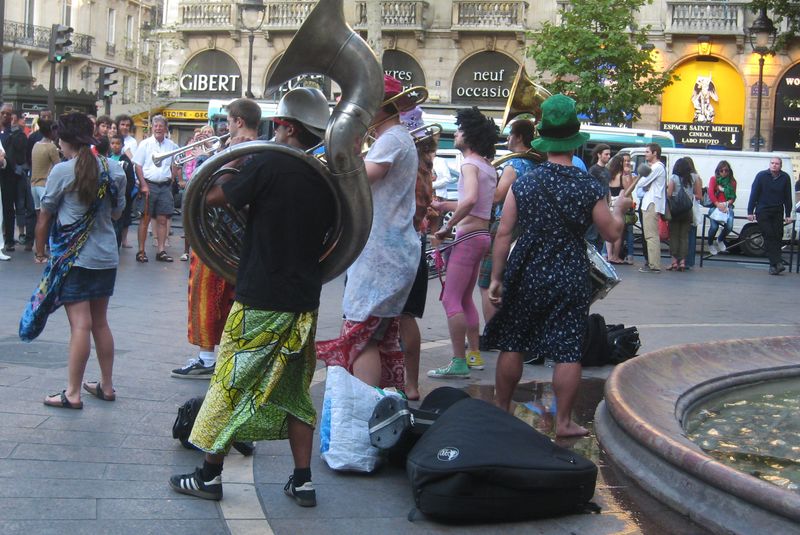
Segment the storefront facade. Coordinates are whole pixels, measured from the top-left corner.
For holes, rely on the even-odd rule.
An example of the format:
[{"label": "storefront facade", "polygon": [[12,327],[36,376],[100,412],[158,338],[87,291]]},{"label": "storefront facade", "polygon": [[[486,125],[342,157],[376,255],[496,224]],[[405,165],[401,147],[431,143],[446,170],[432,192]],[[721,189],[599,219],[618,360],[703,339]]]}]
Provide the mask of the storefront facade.
[{"label": "storefront facade", "polygon": [[[674,70],[681,79],[665,91],[659,105],[642,107],[642,118],[634,127],[671,130],[680,146],[729,150],[754,149],[758,137],[755,130],[758,91],[762,101],[760,149],[766,150],[800,143],[791,114],[793,103],[791,80],[800,79],[800,68],[791,70],[800,60],[800,51],[795,48],[765,58],[764,86],[758,87],[758,55],[753,53],[745,33],[755,17],[743,2],[732,0],[722,7],[701,1],[656,0],[638,15],[641,25],[650,24],[654,61],[658,69]],[[522,64],[528,73],[537,73],[534,62],[524,54],[542,21],[557,22],[559,11],[570,3],[564,0],[549,0],[532,8],[527,2],[477,3],[464,0],[408,1],[384,4],[380,38],[384,71],[398,78],[407,87],[422,85],[430,92],[425,108],[448,114],[463,106],[477,106],[495,115],[501,114],[518,67]],[[167,14],[180,30],[161,33],[166,47],[174,51],[168,61],[162,62],[161,91],[179,99],[215,86],[216,99],[222,93],[241,96],[247,84],[248,36],[236,14],[238,4],[231,1],[229,18],[221,20],[218,14],[203,19],[201,2],[183,0]],[[298,81],[289,82],[276,95],[263,94],[270,74],[315,2],[267,3],[263,26],[255,32],[252,86],[256,98],[276,99]],[[363,2],[345,2],[345,16],[349,24],[367,38],[366,6]],[[227,55],[236,70],[219,62],[214,73],[206,60],[204,70],[191,65],[192,58],[212,51]],[[321,76],[304,77],[302,83],[320,87],[333,101],[339,92],[336,83]],[[191,24],[187,24],[187,6],[193,5]],[[213,80],[201,76],[223,76]]]}]

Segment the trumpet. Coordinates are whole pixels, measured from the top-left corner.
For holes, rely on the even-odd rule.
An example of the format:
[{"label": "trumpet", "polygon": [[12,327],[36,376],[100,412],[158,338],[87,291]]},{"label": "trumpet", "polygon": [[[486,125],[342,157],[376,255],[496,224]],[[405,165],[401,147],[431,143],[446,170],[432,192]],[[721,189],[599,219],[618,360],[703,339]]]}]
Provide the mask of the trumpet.
[{"label": "trumpet", "polygon": [[[207,155],[215,152],[222,147],[225,140],[230,137],[230,133],[219,136],[212,136],[189,144],[181,148],[172,151],[160,153],[154,153],[152,157],[153,162],[157,167],[161,167],[163,161],[172,157],[174,165],[181,166],[190,161],[202,155]],[[198,147],[202,148],[200,152],[194,151]]]}]

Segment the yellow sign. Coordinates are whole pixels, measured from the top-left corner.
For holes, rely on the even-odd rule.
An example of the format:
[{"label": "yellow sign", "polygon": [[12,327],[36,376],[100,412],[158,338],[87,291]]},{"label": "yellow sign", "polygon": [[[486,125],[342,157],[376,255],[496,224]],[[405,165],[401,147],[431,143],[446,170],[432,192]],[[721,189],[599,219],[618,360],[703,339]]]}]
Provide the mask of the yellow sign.
[{"label": "yellow sign", "polygon": [[208,121],[208,112],[204,110],[187,110],[169,109],[165,109],[162,113],[164,117],[171,120],[176,119],[189,120]]},{"label": "yellow sign", "polygon": [[662,98],[662,108],[661,121],[665,123],[700,123],[726,125],[742,125],[744,121],[745,97],[745,85],[743,79],[733,66],[721,59],[717,61],[699,61],[693,58],[675,67],[675,72],[681,79],[665,89]]}]

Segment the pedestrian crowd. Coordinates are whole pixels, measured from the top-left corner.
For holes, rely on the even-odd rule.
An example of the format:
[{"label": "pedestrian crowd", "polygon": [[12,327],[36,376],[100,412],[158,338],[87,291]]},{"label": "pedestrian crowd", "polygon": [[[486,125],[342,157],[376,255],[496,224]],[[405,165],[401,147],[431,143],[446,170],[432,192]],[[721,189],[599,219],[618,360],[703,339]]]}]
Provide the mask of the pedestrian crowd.
[{"label": "pedestrian crowd", "polygon": [[[429,266],[426,252],[432,243],[447,264],[441,300],[450,333],[451,359],[426,374],[433,379],[467,378],[486,367],[481,351],[498,350],[495,403],[508,412],[526,357],[553,358],[553,387],[557,402],[554,432],[561,437],[583,436],[589,432],[571,419],[581,375],[581,348],[587,323],[591,292],[586,242],[600,250],[610,264],[633,264],[633,228],[641,217],[645,246],[643,273],[661,273],[661,233],[669,218],[670,271],[685,271],[693,267],[698,217],[717,211],[706,237],[712,255],[723,251],[732,226],[737,184],[732,167],[723,159],[710,179],[707,194],[690,158],[679,158],[668,175],[656,143],[646,146],[646,163],[634,169],[629,154],[613,155],[609,145],[596,145],[588,172],[575,163],[575,150],[586,143],[572,99],[558,94],[545,100],[539,122],[519,118],[512,123],[507,146],[512,153],[498,170],[493,162],[499,133],[494,121],[475,108],[459,109],[454,144],[459,153],[456,172],[436,157],[438,138],[422,129],[422,113],[395,78],[384,77],[384,102],[369,126],[373,142],[362,158],[373,206],[368,240],[348,270],[343,290],[341,334],[333,340],[315,341],[322,276],[320,261],[336,218],[334,193],[308,163],[283,151],[268,151],[229,163],[240,172],[221,175],[206,194],[207,206],[247,210],[235,285],[213,271],[185,244],[181,259],[189,262],[187,335],[199,352],[171,373],[175,378],[210,379],[210,385],[188,441],[204,453],[203,465],[192,473],[172,476],[169,483],[176,491],[208,499],[221,499],[223,461],[232,443],[288,438],[296,467],[284,490],[303,507],[317,504],[310,469],[311,444],[316,418],[309,391],[317,359],[342,367],[369,386],[398,388],[411,400],[419,399],[420,322],[425,312]],[[70,331],[67,387],[43,400],[49,406],[81,410],[81,389],[108,403],[116,399],[113,378],[114,343],[105,313],[114,287],[120,250],[133,248],[127,231],[139,211],[136,262],[149,262],[146,245],[151,219],[156,262],[172,262],[167,239],[176,199],[214,148],[210,126],[194,133],[181,166],[174,160],[180,148],[169,138],[167,120],[158,114],[150,120],[151,136],[136,142],[130,116],[92,118],[75,112],[56,119],[42,111],[36,131],[27,137],[11,106],[0,107],[0,140],[2,144],[3,260],[20,244],[47,267],[19,325],[22,339],[34,340],[53,311],[64,304]],[[331,116],[327,101],[320,91],[301,87],[284,94],[273,117],[274,141],[301,154],[321,144]],[[746,214],[761,226],[773,275],[784,270],[779,250],[783,224],[793,211],[789,180],[776,157],[755,179]],[[231,146],[258,138],[262,109],[250,99],[231,102],[226,123]],[[83,382],[92,338],[95,344],[101,377]],[[484,328],[472,293],[479,286]],[[448,194],[447,183],[457,183],[457,196]]]}]

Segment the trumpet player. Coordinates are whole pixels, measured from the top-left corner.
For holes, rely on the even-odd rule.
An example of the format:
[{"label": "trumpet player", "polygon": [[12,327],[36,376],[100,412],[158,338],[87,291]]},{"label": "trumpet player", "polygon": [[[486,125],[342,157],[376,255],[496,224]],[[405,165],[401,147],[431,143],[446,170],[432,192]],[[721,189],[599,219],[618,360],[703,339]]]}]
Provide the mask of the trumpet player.
[{"label": "trumpet player", "polygon": [[145,250],[147,230],[151,217],[155,217],[156,223],[155,231],[157,247],[156,261],[173,262],[173,258],[166,253],[165,248],[169,225],[169,219],[174,210],[174,201],[172,193],[172,184],[180,175],[180,169],[172,163],[171,157],[158,166],[153,162],[153,154],[177,150],[178,146],[166,136],[168,128],[167,120],[161,115],[156,115],[151,120],[152,136],[144,140],[137,148],[133,158],[140,194],[144,199],[145,204],[144,213],[139,223],[137,262],[149,262]]},{"label": "trumpet player", "polygon": [[[208,379],[214,371],[216,359],[215,348],[220,342],[224,325],[234,299],[234,289],[232,285],[204,264],[193,251],[190,255],[190,263],[188,297],[188,340],[193,345],[199,347],[199,354],[188,361],[182,368],[172,370],[171,376],[177,378]],[[258,137],[258,127],[261,117],[261,109],[255,101],[243,98],[232,102],[229,107],[227,120],[230,127],[231,145],[254,140]]]},{"label": "trumpet player", "polygon": [[[295,470],[283,490],[302,507],[316,506],[316,495],[311,479],[310,465],[313,433],[316,417],[309,390],[316,365],[314,342],[323,273],[318,260],[324,251],[325,236],[335,223],[335,199],[324,178],[306,162],[292,155],[276,151],[268,151],[254,157],[239,174],[211,188],[205,200],[208,206],[221,206],[227,203],[238,209],[249,206],[247,221],[236,280],[235,299],[223,331],[218,360],[205,398],[188,440],[205,453],[203,466],[192,473],[172,476],[169,484],[177,492],[212,500],[222,499],[222,473],[224,457],[233,441],[289,439]],[[304,151],[319,143],[330,116],[327,100],[318,89],[300,88],[288,92],[280,102],[275,118],[275,141]]]}]

